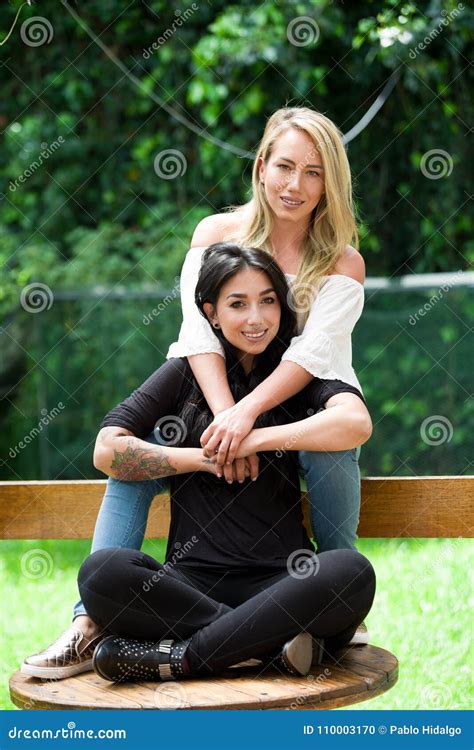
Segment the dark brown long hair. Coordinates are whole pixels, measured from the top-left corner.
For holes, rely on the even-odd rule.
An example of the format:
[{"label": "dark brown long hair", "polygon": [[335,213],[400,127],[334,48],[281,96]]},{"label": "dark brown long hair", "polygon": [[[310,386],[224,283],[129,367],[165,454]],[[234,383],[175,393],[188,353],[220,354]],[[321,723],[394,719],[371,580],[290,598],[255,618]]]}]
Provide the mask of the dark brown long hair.
[{"label": "dark brown long hair", "polygon": [[[211,328],[224,349],[229,386],[235,401],[238,402],[268,376],[278,365],[296,330],[296,315],[290,303],[291,294],[284,274],[274,259],[265,251],[254,248],[245,248],[230,242],[220,242],[209,246],[204,253],[195,293],[195,302],[202,315],[208,320],[204,307],[205,302],[211,303],[215,309],[223,285],[236,274],[249,268],[264,272],[268,275],[280,304],[281,314],[280,325],[276,336],[264,351],[255,357],[253,368],[248,378],[240,362],[238,351],[225,337],[221,329]],[[195,379],[193,377],[189,386],[182,395],[179,414],[186,426],[187,439],[186,444],[199,446],[199,439],[202,433],[213,420],[213,415]],[[276,408],[259,416],[254,427],[259,427],[281,424],[288,420],[285,408]]]}]

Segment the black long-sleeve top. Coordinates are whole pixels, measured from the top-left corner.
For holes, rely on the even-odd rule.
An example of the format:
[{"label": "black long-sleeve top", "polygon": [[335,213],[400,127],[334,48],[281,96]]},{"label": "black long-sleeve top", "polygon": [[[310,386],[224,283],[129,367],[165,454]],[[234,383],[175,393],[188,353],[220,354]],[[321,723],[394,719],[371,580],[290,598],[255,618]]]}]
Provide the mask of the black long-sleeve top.
[{"label": "black long-sleeve top", "polygon": [[[231,484],[207,472],[196,472],[170,476],[171,520],[166,559],[184,566],[207,566],[239,569],[258,566],[268,568],[285,567],[290,553],[296,550],[314,550],[303,525],[297,451],[259,453],[259,474],[257,480],[246,479],[242,484],[235,482]],[[125,428],[141,439],[147,439],[158,422],[166,435],[166,422],[178,424],[176,446],[190,443],[176,418],[193,381],[193,375],[187,358],[169,359],[125,400],[110,411],[102,421],[101,427],[116,426]],[[363,398],[357,389],[340,381],[314,379],[302,392],[279,407],[286,423],[303,419],[320,410],[331,396],[341,392],[351,392]],[[193,441],[192,446],[200,447],[199,442]]]}]

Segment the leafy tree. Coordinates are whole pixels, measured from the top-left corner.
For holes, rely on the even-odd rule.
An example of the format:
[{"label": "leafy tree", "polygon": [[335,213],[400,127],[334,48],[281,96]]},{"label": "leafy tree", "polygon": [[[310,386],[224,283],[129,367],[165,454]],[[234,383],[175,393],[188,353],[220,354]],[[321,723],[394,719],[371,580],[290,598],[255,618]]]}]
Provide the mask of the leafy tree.
[{"label": "leafy tree", "polygon": [[[328,114],[346,133],[360,120],[392,75],[397,79],[392,93],[370,124],[348,144],[361,223],[361,246],[370,276],[467,269],[474,255],[468,213],[468,124],[472,118],[468,45],[473,29],[473,11],[466,4],[449,1],[340,3],[323,0],[285,0],[257,5],[246,0],[230,5],[220,0],[176,10],[162,0],[138,2],[123,8],[111,0],[75,5],[44,0],[23,9],[12,35],[0,49],[1,110],[0,311],[2,316],[0,390],[9,399],[2,415],[2,456],[22,437],[18,409],[35,425],[42,410],[62,397],[52,384],[66,379],[72,393],[97,366],[107,344],[117,348],[132,323],[143,333],[143,298],[120,306],[110,296],[152,288],[162,294],[173,288],[195,226],[202,217],[247,199],[252,161],[241,154],[255,149],[266,118],[283,104],[308,104]],[[109,408],[111,394],[116,400],[150,371],[176,334],[180,311],[163,315],[151,338],[159,334],[160,356],[152,348],[141,358],[138,333],[133,357],[123,357],[113,384],[81,402],[79,418],[55,437],[72,457],[96,428],[98,416]],[[424,396],[407,393],[401,406],[389,409],[394,388],[392,361],[380,353],[373,362],[374,347],[382,353],[384,342],[364,337],[361,323],[355,340],[356,366],[370,365],[371,377],[363,381],[386,424],[395,418],[394,430],[411,429],[414,413],[422,416]],[[54,293],[54,307],[35,317],[20,306],[21,292],[32,283],[46,284]],[[431,352],[463,335],[462,327],[448,319],[426,331],[423,345]],[[402,346],[397,375],[407,392],[419,343],[412,354]],[[0,6],[0,27],[5,37],[22,0]],[[381,441],[370,468],[391,471],[394,465]],[[179,175],[169,180],[163,165],[163,153],[172,149]],[[468,419],[460,390],[447,401]],[[470,313],[468,296],[455,309],[462,319]],[[43,38],[33,34],[33,17],[41,16]],[[445,400],[442,381],[429,395]],[[445,151],[429,170],[429,152]],[[71,295],[82,288],[89,295],[75,303]],[[21,470],[39,473],[38,466],[27,460]],[[50,471],[72,473],[59,460]],[[383,402],[371,383],[384,383]],[[57,428],[68,420],[66,411],[56,420]],[[63,337],[68,347],[67,356],[59,344]],[[111,377],[105,367],[99,377]]]}]

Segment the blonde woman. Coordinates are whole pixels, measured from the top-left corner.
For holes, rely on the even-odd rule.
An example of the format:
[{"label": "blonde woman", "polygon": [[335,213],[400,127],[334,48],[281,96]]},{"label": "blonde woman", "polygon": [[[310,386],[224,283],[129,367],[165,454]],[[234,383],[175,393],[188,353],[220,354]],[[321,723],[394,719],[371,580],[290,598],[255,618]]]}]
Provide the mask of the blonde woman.
[{"label": "blonde woman", "polygon": [[[197,227],[183,267],[181,282],[183,321],[178,341],[170,347],[167,357],[188,357],[194,374],[215,416],[213,423],[202,435],[201,444],[209,456],[217,452],[217,459],[225,478],[232,480],[232,469],[240,481],[244,478],[245,461],[234,460],[240,443],[251,430],[257,417],[300,391],[315,377],[341,380],[361,389],[351,363],[351,333],[363,309],[364,261],[356,248],[358,241],[352,198],[350,169],[340,132],[329,118],[308,108],[284,108],[275,112],[268,121],[254,163],[252,179],[253,194],[250,202],[229,212],[206,217]],[[298,331],[275,371],[247,397],[234,404],[227,380],[222,348],[194,304],[194,291],[204,248],[223,239],[267,250],[284,271],[292,288],[298,315]],[[300,452],[300,461],[310,495],[312,524],[319,551],[341,548],[354,548],[360,508],[360,481],[357,450],[330,453]],[[252,474],[257,472],[255,455],[250,462]]]},{"label": "blonde woman", "polygon": [[[215,418],[200,440],[207,456],[216,455],[222,480],[243,482],[250,474],[254,480],[258,474],[258,455],[236,459],[239,444],[251,432],[256,418],[303,390],[314,378],[341,381],[362,390],[351,365],[351,333],[363,309],[364,261],[356,248],[358,243],[352,200],[350,169],[339,130],[329,118],[308,108],[282,108],[269,118],[253,166],[253,187],[251,201],[226,213],[206,217],[197,227],[182,269],[181,284],[183,322],[177,343],[172,344],[166,358],[187,357],[198,384]],[[291,284],[298,322],[298,335],[293,338],[274,372],[235,405],[228,383],[223,348],[196,306],[194,294],[205,247],[226,240],[269,251]],[[360,504],[359,448],[332,452],[299,451],[299,462],[308,487],[312,524],[318,552],[355,547]],[[92,551],[113,547],[141,548],[151,502],[157,493],[157,481],[122,481],[109,478],[94,532]],[[26,659],[21,669],[31,675],[56,679],[92,669],[92,652],[103,636],[79,600],[74,609],[74,624],[46,649]],[[259,347],[259,338],[266,336],[259,321],[250,319],[244,338]],[[364,643],[369,640],[364,624],[359,627],[351,643]],[[162,480],[162,490],[166,489],[166,480]]]}]

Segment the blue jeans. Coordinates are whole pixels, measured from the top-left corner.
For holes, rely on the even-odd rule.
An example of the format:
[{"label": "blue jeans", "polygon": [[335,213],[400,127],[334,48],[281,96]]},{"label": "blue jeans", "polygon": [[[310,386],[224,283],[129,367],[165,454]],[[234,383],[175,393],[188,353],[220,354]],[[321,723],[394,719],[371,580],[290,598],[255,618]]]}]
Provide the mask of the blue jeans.
[{"label": "blue jeans", "polygon": [[317,452],[299,451],[299,462],[302,476],[306,479],[312,529],[318,552],[336,549],[355,549],[360,508],[360,474],[358,461],[360,453],[360,447],[351,450],[332,452]]},{"label": "blue jeans", "polygon": [[[319,552],[335,549],[355,549],[356,533],[359,519],[360,501],[360,477],[358,463],[360,448],[352,450],[326,453],[299,451],[300,472],[306,481],[310,504],[312,528]],[[151,503],[156,495],[168,490],[168,478],[130,482],[121,481],[109,478],[94,530],[91,552],[112,547],[125,547],[140,550],[143,542]],[[87,612],[79,600],[74,608],[74,618]],[[148,442],[159,443],[153,433],[147,438]]]}]

